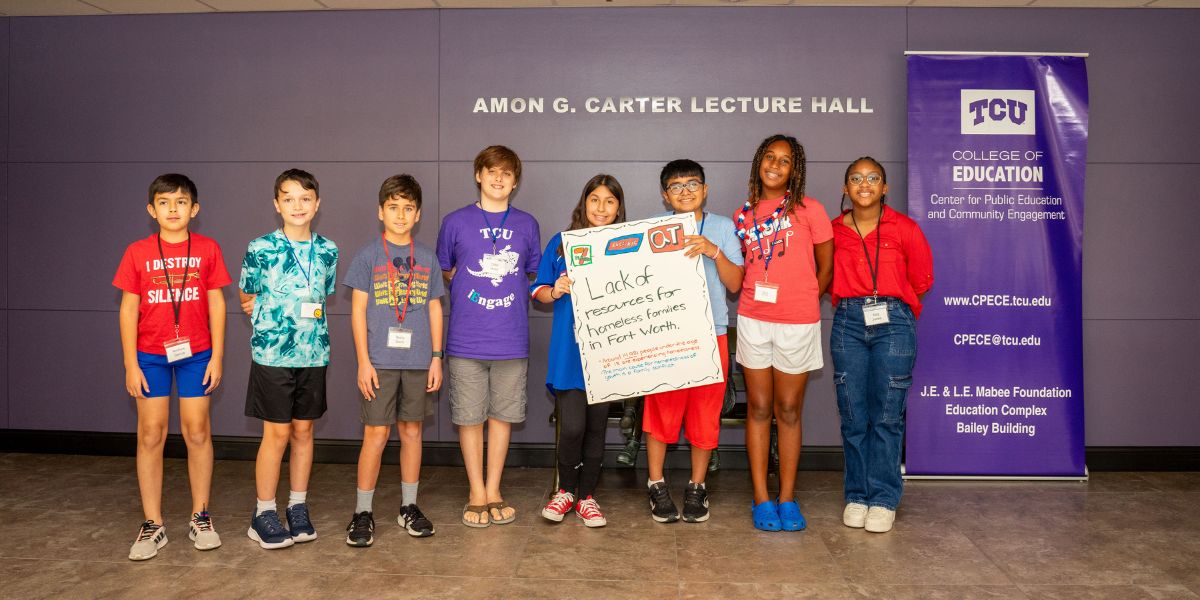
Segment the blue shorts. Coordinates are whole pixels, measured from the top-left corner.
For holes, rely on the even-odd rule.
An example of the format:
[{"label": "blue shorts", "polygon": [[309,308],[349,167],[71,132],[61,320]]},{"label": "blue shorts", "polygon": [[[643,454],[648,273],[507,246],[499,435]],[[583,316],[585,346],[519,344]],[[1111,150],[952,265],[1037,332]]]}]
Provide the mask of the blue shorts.
[{"label": "blue shorts", "polygon": [[208,395],[203,380],[211,355],[211,348],[182,360],[171,363],[167,363],[166,356],[141,352],[137,353],[138,362],[151,391],[145,396],[150,398],[171,396],[173,375],[177,386],[179,398],[203,397]]}]

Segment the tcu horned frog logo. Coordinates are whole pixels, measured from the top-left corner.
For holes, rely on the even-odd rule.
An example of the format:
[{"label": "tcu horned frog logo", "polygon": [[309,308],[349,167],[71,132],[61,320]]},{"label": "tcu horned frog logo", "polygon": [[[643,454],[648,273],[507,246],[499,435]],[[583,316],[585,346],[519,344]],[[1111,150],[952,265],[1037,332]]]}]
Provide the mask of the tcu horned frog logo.
[{"label": "tcu horned frog logo", "polygon": [[504,277],[516,273],[519,256],[516,252],[511,251],[511,245],[507,245],[496,254],[484,254],[479,261],[480,270],[475,270],[468,267],[468,271],[471,275],[482,278],[489,279],[493,287],[499,287]]}]

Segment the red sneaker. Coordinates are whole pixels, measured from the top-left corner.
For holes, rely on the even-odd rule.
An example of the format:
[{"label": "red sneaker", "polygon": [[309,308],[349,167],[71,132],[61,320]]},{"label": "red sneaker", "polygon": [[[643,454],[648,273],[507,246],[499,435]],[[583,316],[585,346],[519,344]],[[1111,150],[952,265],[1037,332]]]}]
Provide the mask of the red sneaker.
[{"label": "red sneaker", "polygon": [[575,507],[576,514],[583,520],[585,526],[594,528],[606,526],[607,522],[597,503],[592,496],[590,496],[578,502]]},{"label": "red sneaker", "polygon": [[552,497],[541,513],[544,518],[556,522],[561,522],[566,514],[570,512],[575,501],[574,495],[560,488]]}]

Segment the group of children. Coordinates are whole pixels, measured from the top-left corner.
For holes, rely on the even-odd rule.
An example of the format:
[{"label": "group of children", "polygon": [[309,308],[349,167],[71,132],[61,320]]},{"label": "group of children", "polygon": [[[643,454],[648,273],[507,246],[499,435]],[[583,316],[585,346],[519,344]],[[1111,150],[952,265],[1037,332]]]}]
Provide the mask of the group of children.
[{"label": "group of children", "polygon": [[[413,537],[433,536],[434,526],[417,506],[423,421],[431,412],[433,394],[446,382],[470,489],[461,520],[469,528],[511,523],[517,516],[499,489],[513,423],[524,422],[529,343],[527,298],[554,306],[546,385],[555,399],[558,418],[558,488],[540,514],[557,523],[572,511],[590,528],[607,524],[594,496],[600,475],[608,407],[586,401],[560,233],[541,249],[538,221],[510,203],[521,176],[521,161],[510,148],[491,145],[473,161],[479,200],[443,217],[435,250],[412,239],[421,215],[421,185],[407,174],[387,178],[378,194],[382,236],[359,250],[341,283],[352,290],[351,317],[364,437],[358,463],[356,504],[344,541],[364,548],[374,542],[373,495],[393,422],[400,436],[402,498],[397,521]],[[747,202],[732,218],[704,211],[708,190],[702,165],[687,159],[668,162],[660,174],[661,197],[674,214],[694,213],[698,234],[685,237],[685,254],[703,262],[720,355],[728,356],[726,293],[740,293],[736,358],[746,376],[748,412],[746,442],[754,491],[753,524],[763,530],[802,530],[806,523],[793,494],[801,441],[800,419],[808,373],[822,367],[819,297],[831,289],[836,311],[831,347],[846,456],[845,525],[881,532],[890,529],[900,495],[899,454],[905,398],[915,357],[914,321],[932,281],[932,260],[920,229],[904,215],[884,209],[887,174],[874,158],[860,158],[847,169],[843,198],[853,205],[831,222],[819,202],[805,196],[804,148],[791,136],[775,135],[761,142],[752,163]],[[216,242],[187,228],[200,209],[197,188],[186,176],[167,173],[150,184],[148,210],[160,231],[128,246],[113,282],[122,292],[120,323],[127,392],[136,399],[138,415],[137,472],[145,517],[128,557],[151,559],[167,541],[161,509],[162,467],[172,381],[177,385],[193,505],[188,536],[201,551],[221,546],[207,509],[213,464],[208,395],[221,383],[225,320],[224,287],[232,282]],[[252,322],[252,360],[244,414],[264,422],[255,471],[257,501],[247,535],[265,549],[317,539],[306,502],[313,452],[313,422],[325,414],[329,340],[325,299],[336,291],[337,246],[310,227],[320,207],[319,183],[310,173],[292,168],[276,178],[273,197],[282,228],[249,242],[239,278],[239,301]],[[705,477],[718,437],[725,382],[645,397],[650,515],[656,522],[703,522],[710,517]],[[600,173],[587,182],[571,216],[569,231],[625,221],[624,192],[615,177]],[[691,469],[680,512],[672,499],[663,471],[667,446],[677,441],[682,428],[690,445]],[[771,420],[778,427],[779,493],[772,498],[766,487]],[[275,501],[283,455],[289,449],[289,499],[282,519]],[[444,336],[442,301],[447,295],[453,308]]]}]

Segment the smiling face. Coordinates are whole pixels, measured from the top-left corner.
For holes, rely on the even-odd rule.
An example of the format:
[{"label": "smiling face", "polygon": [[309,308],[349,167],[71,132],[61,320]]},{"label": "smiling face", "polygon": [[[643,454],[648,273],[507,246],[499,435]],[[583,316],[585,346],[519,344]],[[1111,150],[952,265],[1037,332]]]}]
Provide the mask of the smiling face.
[{"label": "smiling face", "polygon": [[409,237],[415,225],[420,221],[420,210],[414,201],[404,196],[394,195],[387,200],[380,206],[378,215],[388,235],[393,238],[405,239]]},{"label": "smiling face", "polygon": [[666,184],[666,191],[661,192],[664,200],[671,206],[675,213],[680,214],[700,211],[706,199],[708,186],[697,175],[688,175],[670,178]]},{"label": "smiling face", "polygon": [[294,180],[286,180],[280,184],[274,203],[276,211],[280,214],[285,225],[290,225],[296,227],[305,227],[311,224],[317,213],[320,201],[315,190],[306,189],[298,182]]},{"label": "smiling face", "polygon": [[607,186],[600,185],[589,194],[585,202],[585,213],[589,224],[594,227],[612,224],[617,217],[620,206],[620,202]]},{"label": "smiling face", "polygon": [[513,169],[502,165],[482,168],[476,174],[476,179],[481,192],[481,198],[501,202],[507,202],[516,186],[516,177]]},{"label": "smiling face", "polygon": [[862,209],[877,209],[883,196],[887,193],[888,187],[883,178],[883,173],[878,165],[871,161],[861,160],[852,164],[847,174],[843,191],[851,200],[855,207]]},{"label": "smiling face", "polygon": [[762,193],[765,198],[770,198],[782,195],[786,192],[791,175],[795,158],[792,153],[790,144],[784,140],[779,140],[768,145],[764,152],[760,165],[758,175],[762,184]]},{"label": "smiling face", "polygon": [[195,203],[187,191],[177,189],[173,191],[156,193],[147,207],[149,214],[158,222],[162,233],[180,233],[187,230],[190,220],[195,217],[199,210],[199,205]]}]

